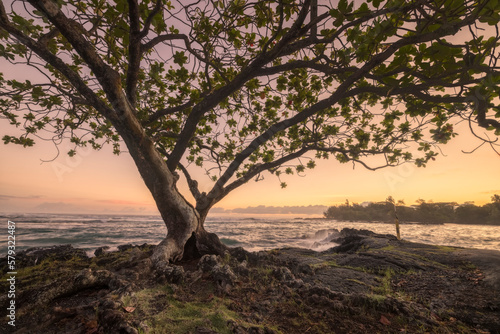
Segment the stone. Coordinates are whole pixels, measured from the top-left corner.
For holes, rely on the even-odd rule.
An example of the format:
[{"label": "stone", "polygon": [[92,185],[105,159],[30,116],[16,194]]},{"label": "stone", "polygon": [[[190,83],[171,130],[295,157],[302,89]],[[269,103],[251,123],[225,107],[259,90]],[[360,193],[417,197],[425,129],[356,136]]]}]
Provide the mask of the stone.
[{"label": "stone", "polygon": [[212,330],[204,327],[197,327],[195,331],[195,334],[218,334],[218,332]]},{"label": "stone", "polygon": [[223,265],[217,264],[212,270],[211,274],[218,287],[225,291],[229,290],[234,284],[237,278],[235,274],[228,265]]},{"label": "stone", "polygon": [[202,256],[198,263],[198,269],[199,269],[203,272],[211,272],[213,269],[218,263],[218,259],[216,255],[211,255],[207,254]]},{"label": "stone", "polygon": [[100,286],[108,286],[111,280],[116,277],[108,270],[93,270],[88,268],[80,271],[75,278],[74,281],[75,286],[79,288],[84,288]]},{"label": "stone", "polygon": [[110,248],[109,246],[103,246],[98,248],[94,251],[94,255],[97,257],[102,255],[106,253]]},{"label": "stone", "polygon": [[248,264],[246,260],[244,260],[244,261],[238,264],[235,269],[237,274],[241,276],[245,276],[246,277],[248,276],[250,271],[249,272]]},{"label": "stone", "polygon": [[125,245],[121,245],[117,247],[119,251],[125,251],[134,247],[132,244],[127,244]]},{"label": "stone", "polygon": [[185,278],[185,274],[184,269],[180,266],[170,264],[164,261],[160,261],[156,264],[155,271],[156,269],[157,278],[161,281],[166,281],[173,284],[178,284],[183,282]]},{"label": "stone", "polygon": [[273,268],[273,276],[277,279],[281,281],[290,281],[295,279],[295,277],[290,270],[286,267],[277,267]]}]

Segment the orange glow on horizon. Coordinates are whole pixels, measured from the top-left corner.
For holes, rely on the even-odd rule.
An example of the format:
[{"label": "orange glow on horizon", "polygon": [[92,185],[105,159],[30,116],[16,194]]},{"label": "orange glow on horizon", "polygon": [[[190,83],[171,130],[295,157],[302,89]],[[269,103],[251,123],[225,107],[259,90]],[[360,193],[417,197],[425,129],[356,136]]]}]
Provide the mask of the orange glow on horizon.
[{"label": "orange glow on horizon", "polygon": [[[500,169],[500,157],[486,145],[472,154],[465,154],[460,150],[472,150],[480,143],[463,130],[458,131],[464,133],[454,139],[451,144],[442,146],[444,156],[440,156],[423,169],[409,164],[371,172],[358,165],[353,169],[353,164],[341,164],[333,159],[318,161],[315,170],[308,170],[304,177],[290,176],[283,179],[289,186],[281,190],[279,179],[269,174],[265,174],[265,180],[258,182],[251,181],[236,190],[215,206],[227,209],[242,208],[250,206],[287,206],[332,205],[344,203],[347,198],[351,202],[384,201],[389,195],[410,205],[420,198],[437,202],[459,202],[473,201],[478,205],[489,203],[493,194],[500,193],[500,179],[497,174]],[[59,210],[64,211],[144,213],[156,214],[155,204],[128,154],[113,155],[109,147],[99,151],[86,151],[72,159],[62,153],[55,161],[41,163],[41,159],[53,159],[55,150],[51,143],[40,142],[30,149],[11,145],[0,145],[0,154],[3,158],[0,170],[0,212],[35,212],[39,210]],[[208,190],[211,183],[201,170],[196,174],[203,191]],[[4,122],[0,122],[1,133],[11,133],[12,128]],[[179,187],[188,199],[188,191],[181,181]]]}]

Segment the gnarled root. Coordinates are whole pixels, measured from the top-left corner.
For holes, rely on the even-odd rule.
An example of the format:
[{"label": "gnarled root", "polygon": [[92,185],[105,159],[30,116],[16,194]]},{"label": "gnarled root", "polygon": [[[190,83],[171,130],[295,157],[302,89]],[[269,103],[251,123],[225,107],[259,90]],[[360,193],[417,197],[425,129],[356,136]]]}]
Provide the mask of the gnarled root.
[{"label": "gnarled root", "polygon": [[174,263],[183,260],[198,258],[205,254],[223,255],[227,248],[220,240],[216,234],[207,232],[203,229],[198,229],[198,231],[190,233],[192,235],[186,235],[180,239],[169,236],[156,246],[152,256],[152,261],[154,265],[161,263]]},{"label": "gnarled root", "polygon": [[228,248],[223,244],[215,233],[210,233],[204,230],[198,231],[195,236],[196,240],[196,245],[197,249],[201,256],[207,254],[223,255]]},{"label": "gnarled root", "polygon": [[184,254],[184,246],[185,242],[182,243],[175,239],[167,236],[162,242],[156,246],[153,252],[151,259],[154,266],[161,262],[167,262],[165,263],[173,262],[177,262],[181,260]]}]

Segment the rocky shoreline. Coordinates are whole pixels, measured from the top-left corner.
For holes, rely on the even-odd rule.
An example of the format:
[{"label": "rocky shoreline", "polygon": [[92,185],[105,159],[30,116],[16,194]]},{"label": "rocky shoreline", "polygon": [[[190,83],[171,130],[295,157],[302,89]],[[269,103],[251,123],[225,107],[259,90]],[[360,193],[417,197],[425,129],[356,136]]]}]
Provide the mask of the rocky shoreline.
[{"label": "rocky shoreline", "polygon": [[[152,245],[122,246],[114,253],[101,248],[94,258],[88,258],[84,251],[67,245],[48,248],[30,249],[17,254],[16,299],[16,327],[9,326],[6,319],[0,325],[1,333],[177,333],[207,334],[212,333],[302,333],[500,333],[500,252],[437,246],[399,241],[393,236],[344,228],[336,241],[340,245],[324,252],[290,248],[250,253],[240,248],[233,248],[223,257],[206,255],[199,260],[176,264],[153,266],[149,258],[153,249]],[[9,304],[7,275],[3,274],[0,284],[3,293],[0,297],[1,310],[6,310]],[[3,273],[8,272],[6,258],[1,258],[0,265]]]}]

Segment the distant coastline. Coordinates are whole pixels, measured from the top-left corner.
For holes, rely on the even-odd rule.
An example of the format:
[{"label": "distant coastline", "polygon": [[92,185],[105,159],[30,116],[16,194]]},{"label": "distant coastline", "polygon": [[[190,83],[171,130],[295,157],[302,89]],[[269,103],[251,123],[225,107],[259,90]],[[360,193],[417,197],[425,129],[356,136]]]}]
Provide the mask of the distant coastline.
[{"label": "distant coastline", "polygon": [[328,206],[324,205],[293,206],[270,206],[261,205],[257,206],[251,206],[244,208],[225,209],[218,207],[212,208],[210,212],[212,214],[277,214],[318,215],[322,215],[328,208]]},{"label": "distant coastline", "polygon": [[444,202],[436,203],[423,200],[417,201],[418,205],[407,206],[402,202],[395,204],[394,200],[391,198],[384,202],[372,203],[374,202],[366,202],[361,204],[346,202],[345,204],[329,207],[324,213],[325,218],[347,221],[374,222],[381,222],[394,223],[396,219],[403,224],[444,224],[449,223],[475,225],[489,225],[500,226],[500,196],[496,195],[492,197],[492,202],[481,206],[477,206],[470,202],[462,204],[451,202]]}]

